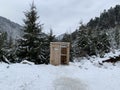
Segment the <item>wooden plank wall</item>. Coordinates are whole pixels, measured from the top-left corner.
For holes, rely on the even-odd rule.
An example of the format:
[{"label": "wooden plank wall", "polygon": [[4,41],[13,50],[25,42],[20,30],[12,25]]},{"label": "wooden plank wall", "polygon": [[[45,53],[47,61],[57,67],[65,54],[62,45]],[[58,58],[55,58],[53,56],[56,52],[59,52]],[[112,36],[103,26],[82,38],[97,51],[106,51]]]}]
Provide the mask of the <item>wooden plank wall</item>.
[{"label": "wooden plank wall", "polygon": [[60,65],[61,63],[61,48],[63,47],[67,49],[66,58],[66,63],[64,64],[69,64],[69,56],[70,48],[70,44],[67,42],[51,42],[50,47],[50,64],[55,65]]}]

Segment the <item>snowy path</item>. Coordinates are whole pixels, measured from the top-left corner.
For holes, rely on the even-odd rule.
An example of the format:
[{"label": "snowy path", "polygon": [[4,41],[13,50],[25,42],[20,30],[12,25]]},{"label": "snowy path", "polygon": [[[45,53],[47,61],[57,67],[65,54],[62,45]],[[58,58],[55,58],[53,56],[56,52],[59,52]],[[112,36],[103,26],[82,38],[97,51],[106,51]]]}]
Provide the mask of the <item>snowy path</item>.
[{"label": "snowy path", "polygon": [[72,64],[68,66],[60,66],[44,65],[27,65],[17,64],[9,65],[9,66],[6,64],[0,64],[0,90],[120,90],[120,68],[118,67],[113,66],[109,68],[98,68],[94,66],[89,65],[89,62],[87,65],[81,68],[74,64]]},{"label": "snowy path", "polygon": [[62,77],[60,78],[55,80],[55,85],[54,83],[55,90],[86,90],[85,87],[85,85],[81,83],[79,79],[75,79],[68,77]]}]

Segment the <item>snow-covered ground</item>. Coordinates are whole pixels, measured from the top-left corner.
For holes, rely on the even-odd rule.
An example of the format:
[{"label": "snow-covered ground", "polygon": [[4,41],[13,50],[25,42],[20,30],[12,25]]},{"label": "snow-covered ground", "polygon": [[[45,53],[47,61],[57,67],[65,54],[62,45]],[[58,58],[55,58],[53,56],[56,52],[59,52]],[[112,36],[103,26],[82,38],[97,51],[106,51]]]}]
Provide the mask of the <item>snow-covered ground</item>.
[{"label": "snow-covered ground", "polygon": [[[112,64],[106,63],[102,66],[97,63],[97,61],[103,60],[102,59],[95,57],[93,58],[89,59],[91,60],[82,59],[81,62],[70,63],[70,65],[66,66],[61,66],[43,65],[17,64],[12,64],[10,65],[2,63],[0,65],[0,90],[120,90],[120,63],[116,63],[114,67]],[[105,57],[108,58],[109,54]]]}]

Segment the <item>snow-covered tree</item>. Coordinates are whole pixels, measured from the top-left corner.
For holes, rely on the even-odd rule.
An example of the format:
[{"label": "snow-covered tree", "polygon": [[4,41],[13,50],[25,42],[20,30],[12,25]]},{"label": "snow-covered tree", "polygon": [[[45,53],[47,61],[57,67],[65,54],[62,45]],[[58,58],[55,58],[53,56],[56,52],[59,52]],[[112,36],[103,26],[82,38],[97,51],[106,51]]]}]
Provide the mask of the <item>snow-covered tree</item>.
[{"label": "snow-covered tree", "polygon": [[[78,31],[76,43],[75,47],[76,47],[75,51],[77,56],[86,56],[88,53],[90,49],[90,44],[91,46],[90,41],[90,39],[88,35],[88,29],[82,25],[82,27],[81,25]],[[77,51],[76,52],[76,50],[77,50]]]},{"label": "snow-covered tree", "polygon": [[16,53],[19,58],[18,60],[20,61],[24,59],[28,60],[29,61],[36,62],[34,63],[38,64],[44,63],[45,58],[46,60],[45,55],[45,39],[46,41],[45,37],[46,38],[44,34],[43,32],[42,34],[42,24],[39,24],[37,20],[38,20],[39,16],[37,14],[36,8],[33,2],[30,8],[30,10],[25,12],[25,16],[26,18],[24,20],[24,24],[23,28],[24,34],[22,38],[18,40],[18,49]]},{"label": "snow-covered tree", "polygon": [[50,34],[49,32],[46,36],[46,39],[44,44],[45,48],[44,53],[45,51],[45,58],[44,63],[47,64],[49,63],[50,57],[50,42],[55,42],[56,40],[55,39],[55,35],[53,35],[53,32],[51,28],[50,30]]},{"label": "snow-covered tree", "polygon": [[4,60],[3,59],[3,56],[5,53],[3,49],[4,49],[4,45],[6,38],[6,33],[4,33],[0,32],[0,61]]},{"label": "snow-covered tree", "polygon": [[115,33],[115,39],[116,45],[116,49],[120,49],[120,26],[118,24],[115,28],[114,33],[115,31],[114,35]]},{"label": "snow-covered tree", "polygon": [[104,54],[110,51],[110,42],[107,30],[106,29],[104,30],[97,30],[96,39],[97,39],[95,43],[96,43],[96,45],[97,53],[95,54],[99,54],[102,58]]},{"label": "snow-covered tree", "polygon": [[[16,62],[15,58],[16,60],[16,53],[15,55],[16,50],[16,46],[14,41],[13,43],[13,38],[10,36],[8,40],[6,38],[4,45],[4,49],[3,50],[5,54],[4,55],[5,58],[10,62],[15,63]],[[8,38],[8,37],[7,36],[7,38]]]},{"label": "snow-covered tree", "polygon": [[69,42],[70,44],[70,61],[73,61],[74,54],[72,46],[73,41],[72,43],[72,34],[71,34],[67,32],[63,35],[63,37],[61,41],[64,42]]},{"label": "snow-covered tree", "polygon": [[51,28],[50,31],[47,35],[47,38],[49,43],[52,42],[57,41],[55,39],[55,35],[53,35],[53,30]]}]

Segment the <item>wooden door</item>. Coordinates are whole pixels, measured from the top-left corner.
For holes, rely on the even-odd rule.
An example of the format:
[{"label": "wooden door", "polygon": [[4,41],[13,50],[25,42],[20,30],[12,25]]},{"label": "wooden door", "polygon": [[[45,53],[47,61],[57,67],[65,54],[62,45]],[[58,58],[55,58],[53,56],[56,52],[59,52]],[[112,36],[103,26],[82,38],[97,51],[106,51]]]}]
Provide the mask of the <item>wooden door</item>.
[{"label": "wooden door", "polygon": [[61,54],[60,49],[60,45],[55,45],[57,44],[51,46],[51,48],[50,61],[51,64],[56,65],[60,65],[61,61],[60,63],[60,52]]},{"label": "wooden door", "polygon": [[67,64],[67,48],[65,47],[63,48],[62,46],[61,51],[61,64]]}]

